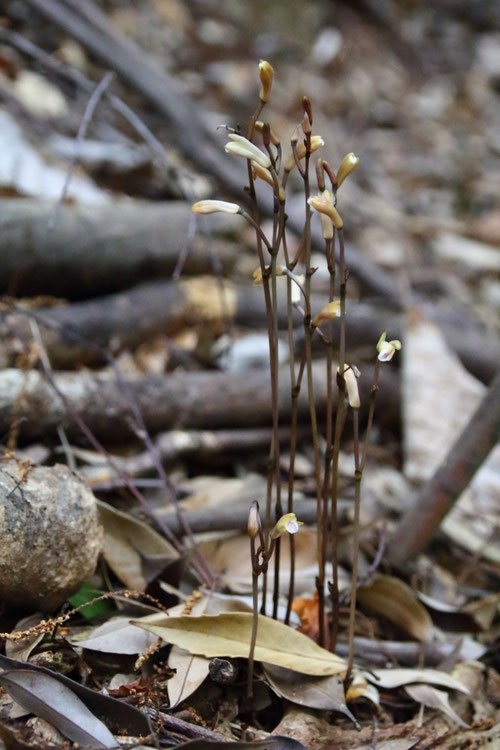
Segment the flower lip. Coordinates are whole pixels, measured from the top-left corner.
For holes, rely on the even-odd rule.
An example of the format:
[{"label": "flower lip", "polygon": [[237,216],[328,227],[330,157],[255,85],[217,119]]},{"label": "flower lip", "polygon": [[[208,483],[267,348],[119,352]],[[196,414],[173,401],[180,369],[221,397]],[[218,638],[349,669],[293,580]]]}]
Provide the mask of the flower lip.
[{"label": "flower lip", "polygon": [[396,340],[386,341],[385,336],[386,336],[385,331],[380,338],[377,346],[378,356],[378,360],[383,362],[388,361],[392,359],[395,352],[401,350],[402,346],[400,341]]},{"label": "flower lip", "polygon": [[285,533],[294,534],[298,532],[300,526],[304,523],[297,520],[295,513],[287,513],[280,518],[271,532],[271,539],[276,539]]}]

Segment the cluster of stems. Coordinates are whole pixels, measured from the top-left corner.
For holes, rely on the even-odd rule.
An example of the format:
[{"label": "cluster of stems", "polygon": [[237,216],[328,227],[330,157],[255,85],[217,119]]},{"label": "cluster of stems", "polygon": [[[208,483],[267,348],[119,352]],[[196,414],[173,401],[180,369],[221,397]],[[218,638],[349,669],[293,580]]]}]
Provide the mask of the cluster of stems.
[{"label": "cluster of stems", "polygon": [[[355,465],[354,552],[349,631],[350,639],[349,674],[353,663],[352,647],[356,598],[361,482],[372,425],[380,361],[389,360],[400,342],[386,342],[384,333],[377,346],[373,384],[364,447],[360,449],[359,430],[359,398],[356,380],[359,373],[354,366],[346,363],[346,287],[348,275],[345,261],[343,221],[337,209],[338,191],[344,180],[357,168],[359,160],[351,152],[342,161],[336,173],[325,159],[318,159],[312,171],[311,165],[313,153],[324,145],[322,137],[312,134],[313,116],[311,104],[307,96],[302,99],[302,119],[291,139],[289,157],[283,158],[281,142],[268,123],[260,119],[271,92],[273,71],[269,63],[261,61],[259,68],[261,87],[258,104],[245,136],[227,127],[229,141],[226,152],[247,159],[249,209],[220,201],[201,201],[192,207],[197,214],[218,211],[242,214],[254,229],[259,266],[254,273],[254,283],[263,285],[269,345],[273,435],[269,456],[265,522],[261,528],[259,511],[251,510],[259,519],[251,544],[255,618],[258,610],[258,576],[263,578],[260,612],[266,614],[268,588],[267,575],[270,559],[274,552],[272,616],[277,617],[280,582],[280,535],[273,537],[271,529],[284,512],[279,433],[279,377],[289,377],[291,407],[291,431],[286,496],[286,514],[293,515],[299,396],[305,380],[308,397],[316,493],[318,571],[316,581],[319,611],[319,644],[334,650],[337,638],[339,606],[337,505],[339,488],[338,475],[340,445],[349,407],[353,416]],[[315,270],[311,264],[311,224],[315,212],[321,221],[326,263],[330,276],[328,304],[315,314],[311,307],[311,280]],[[286,228],[286,191],[289,177],[296,169],[303,184],[305,220],[299,249],[292,258],[289,251]],[[315,336],[320,337],[326,346],[327,405],[325,419],[318,420],[314,394],[312,343]],[[289,349],[289,376],[280,371],[278,352],[278,281],[279,276],[286,276],[287,312],[287,334]],[[272,229],[267,236],[262,227],[257,188],[264,182],[271,186],[273,203]],[[294,535],[289,534],[290,562],[287,613],[284,621],[289,622],[295,587],[295,554]],[[295,321],[298,312],[304,331],[302,351],[296,354]],[[329,628],[326,607],[326,588],[331,596],[331,615]],[[326,580],[328,554],[332,561],[332,580]],[[334,335],[333,318],[339,318],[338,336]],[[249,691],[253,670],[253,646],[249,674]],[[320,428],[324,425],[324,449],[322,453]],[[260,148],[252,141],[260,139]],[[314,177],[317,187],[310,187]],[[338,392],[335,410],[335,387]],[[252,640],[255,645],[256,629]]]}]

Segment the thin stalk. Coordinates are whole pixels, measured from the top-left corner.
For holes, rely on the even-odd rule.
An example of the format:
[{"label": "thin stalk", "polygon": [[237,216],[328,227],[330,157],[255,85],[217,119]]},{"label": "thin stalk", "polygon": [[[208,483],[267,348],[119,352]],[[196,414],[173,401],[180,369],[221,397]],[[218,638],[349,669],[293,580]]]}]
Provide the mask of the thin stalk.
[{"label": "thin stalk", "polygon": [[354,407],[353,412],[354,444],[355,470],[355,494],[354,519],[353,559],[349,616],[349,623],[348,640],[349,650],[347,671],[346,678],[346,684],[349,684],[350,678],[352,672],[354,657],[354,637],[358,572],[359,546],[360,520],[361,490],[362,470],[360,462],[359,431],[359,409]]},{"label": "thin stalk", "polygon": [[[330,473],[333,451],[333,319],[329,324],[329,339],[327,343],[326,373],[327,381],[326,418],[326,444],[322,496],[322,548],[321,565],[323,580],[325,579],[325,570],[327,553],[328,531],[328,506],[330,483]],[[335,242],[335,238],[325,240],[325,251],[330,277],[329,302],[333,301],[335,284],[335,265],[334,260]]]},{"label": "thin stalk", "polygon": [[[287,513],[293,512],[295,459],[296,455],[297,435],[297,405],[296,384],[293,327],[292,280],[287,274],[287,321],[289,356],[292,409],[290,444],[290,457],[288,471],[288,492]],[[290,562],[289,583],[285,624],[289,624],[294,595],[295,577],[295,550],[294,535],[289,535]],[[290,269],[290,262],[286,240],[284,235],[283,247],[286,267]]]},{"label": "thin stalk", "polygon": [[338,395],[338,400],[335,425],[333,452],[331,496],[331,551],[333,571],[331,592],[332,604],[332,621],[330,635],[330,650],[334,650],[336,645],[338,630],[339,602],[338,573],[338,521],[337,516],[338,494],[338,470],[340,446],[340,442],[344,420],[345,388],[345,381],[343,375],[345,364],[345,319],[346,297],[346,282],[345,259],[343,229],[338,230],[339,246],[340,298],[339,370],[337,375]]},{"label": "thin stalk", "polygon": [[364,469],[367,456],[368,447],[370,442],[371,432],[373,424],[374,413],[376,397],[379,388],[378,383],[380,368],[380,362],[377,356],[375,361],[372,384],[368,417],[365,438],[361,463],[361,471],[365,470]]},{"label": "thin stalk", "polygon": [[247,681],[247,697],[252,699],[253,693],[254,656],[258,627],[258,573],[252,572],[252,588],[253,614],[251,638],[249,650]]},{"label": "thin stalk", "polygon": [[[277,250],[274,248],[271,259],[271,293],[273,336],[273,344],[271,356],[272,402],[273,446],[273,467],[276,491],[275,510],[275,518],[276,522],[283,514],[281,500],[280,453],[279,428],[279,406],[278,399],[279,381],[278,348],[277,283],[276,269],[277,261]],[[275,555],[275,572],[273,594],[273,619],[277,619],[279,588],[280,544],[278,540]]]},{"label": "thin stalk", "polygon": [[[311,278],[312,274],[311,263],[311,209],[308,202],[310,195],[309,167],[310,159],[310,136],[309,133],[306,137],[306,144],[305,167],[303,171],[305,202],[305,213],[304,252],[306,280],[305,284],[306,300],[306,313],[304,317],[305,350],[309,406],[314,456],[317,507],[317,548],[319,588],[324,587],[324,576],[321,569],[322,545],[322,504],[321,481],[321,468],[317,419],[314,398],[314,390],[312,370],[312,337],[310,300]],[[319,593],[319,642],[322,646],[325,640],[324,625],[324,597]]]}]

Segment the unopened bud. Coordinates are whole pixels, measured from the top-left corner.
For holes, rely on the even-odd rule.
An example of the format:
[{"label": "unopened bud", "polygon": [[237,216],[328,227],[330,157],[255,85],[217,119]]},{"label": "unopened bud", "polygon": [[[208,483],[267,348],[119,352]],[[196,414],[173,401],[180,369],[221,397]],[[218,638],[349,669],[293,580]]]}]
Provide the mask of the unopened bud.
[{"label": "unopened bud", "polygon": [[325,190],[324,165],[324,159],[319,158],[316,163],[316,173],[318,188],[321,193]]},{"label": "unopened bud", "polygon": [[[270,130],[270,137],[272,145],[277,147],[280,143],[280,139],[274,132],[271,128]],[[264,127],[268,124],[261,121],[255,121],[255,130],[260,133],[263,133]]]},{"label": "unopened bud", "polygon": [[303,95],[302,100],[302,107],[304,112],[307,116],[310,123],[312,126],[313,119],[311,103],[308,97]]},{"label": "unopened bud", "polygon": [[308,112],[305,112],[303,118],[301,126],[304,133],[306,135],[310,134],[312,130],[312,127],[311,122],[307,113]]},{"label": "unopened bud", "polygon": [[[258,177],[266,182],[275,189],[275,184],[271,172],[267,169],[266,169],[255,162],[252,162],[252,168],[253,178]],[[286,195],[281,183],[278,182],[278,186],[279,196],[280,201],[285,201]]]},{"label": "unopened bud", "polygon": [[304,523],[297,520],[295,513],[289,513],[282,516],[278,521],[271,532],[271,539],[277,539],[285,533],[294,534],[298,532],[299,528]]},{"label": "unopened bud", "polygon": [[353,408],[360,408],[360,400],[357,379],[359,371],[350,366],[346,365],[344,368],[344,378],[349,405]]},{"label": "unopened bud", "polygon": [[191,206],[192,212],[196,214],[209,214],[219,212],[234,214],[240,213],[241,209],[238,204],[217,200],[203,200],[195,203]]},{"label": "unopened bud", "polygon": [[259,63],[259,76],[261,83],[261,88],[259,94],[260,100],[265,103],[269,100],[273,81],[274,72],[272,66],[267,61],[261,60]]},{"label": "unopened bud", "polygon": [[320,312],[313,318],[312,323],[312,327],[319,327],[322,323],[340,316],[340,301],[336,300],[331,302],[324,306]]},{"label": "unopened bud", "polygon": [[342,182],[353,172],[357,169],[360,159],[355,154],[351,152],[345,156],[340,165],[337,171],[337,188],[341,186]]},{"label": "unopened bud", "polygon": [[255,539],[259,532],[259,506],[256,500],[251,505],[248,517],[247,528],[247,532],[250,538]]},{"label": "unopened bud", "polygon": [[[324,140],[320,135],[311,136],[310,149],[312,154],[314,152],[324,145]],[[302,142],[297,142],[296,149],[298,159],[300,160],[304,158],[306,154],[306,145]],[[296,164],[293,152],[288,158],[285,164],[285,171],[290,171],[294,168]]]}]

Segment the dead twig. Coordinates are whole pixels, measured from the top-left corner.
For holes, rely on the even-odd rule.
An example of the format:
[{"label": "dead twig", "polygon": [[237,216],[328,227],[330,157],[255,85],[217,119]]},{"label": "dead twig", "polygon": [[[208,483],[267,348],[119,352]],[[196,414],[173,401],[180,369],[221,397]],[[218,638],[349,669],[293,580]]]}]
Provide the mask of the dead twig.
[{"label": "dead twig", "polygon": [[495,378],[475,413],[451,449],[447,458],[431,480],[422,489],[419,497],[400,522],[389,545],[388,558],[394,567],[401,567],[425,549],[437,533],[441,522],[484,461],[497,441],[500,434],[500,371]]}]

